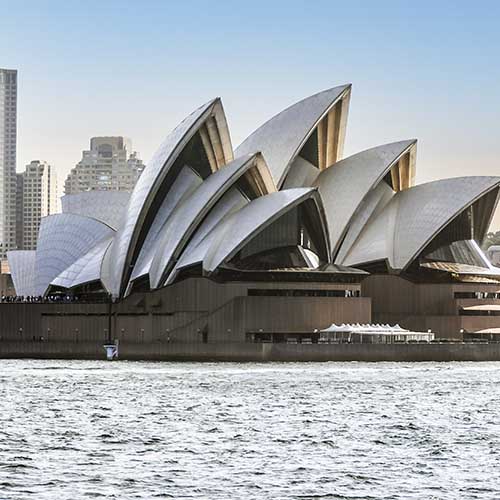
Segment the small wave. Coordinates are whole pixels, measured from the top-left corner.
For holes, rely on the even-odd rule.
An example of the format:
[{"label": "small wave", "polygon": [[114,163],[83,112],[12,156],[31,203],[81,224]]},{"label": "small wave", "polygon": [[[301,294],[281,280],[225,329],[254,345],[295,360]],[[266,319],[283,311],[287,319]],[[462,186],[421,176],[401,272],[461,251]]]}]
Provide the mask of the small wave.
[{"label": "small wave", "polygon": [[38,467],[37,466],[20,463],[21,464],[0,464],[0,469],[10,471],[14,471],[26,469],[38,469]]}]

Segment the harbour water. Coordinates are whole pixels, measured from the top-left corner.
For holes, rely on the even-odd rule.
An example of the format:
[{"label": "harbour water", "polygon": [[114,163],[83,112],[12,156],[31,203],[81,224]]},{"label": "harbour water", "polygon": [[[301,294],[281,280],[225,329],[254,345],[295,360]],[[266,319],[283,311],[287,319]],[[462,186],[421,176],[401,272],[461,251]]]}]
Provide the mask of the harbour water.
[{"label": "harbour water", "polygon": [[104,498],[131,499],[172,498],[185,499],[500,499],[500,363],[275,363],[263,364],[0,360],[0,500]]}]

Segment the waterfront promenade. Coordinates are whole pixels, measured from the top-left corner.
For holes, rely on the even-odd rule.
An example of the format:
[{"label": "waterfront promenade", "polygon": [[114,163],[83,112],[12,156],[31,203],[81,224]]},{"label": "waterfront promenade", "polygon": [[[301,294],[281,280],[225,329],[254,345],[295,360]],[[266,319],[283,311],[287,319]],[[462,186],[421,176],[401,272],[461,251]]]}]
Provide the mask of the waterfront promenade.
[{"label": "waterfront promenade", "polygon": [[[119,360],[203,361],[233,361],[237,362],[256,361],[302,361],[306,362],[343,361],[413,361],[417,362],[428,361],[500,361],[500,343],[445,342],[441,343],[362,344],[326,344],[216,343],[209,344],[171,343],[123,343],[119,345]],[[3,341],[0,344],[0,359],[30,358],[39,359],[105,359],[106,355],[103,343],[89,342],[82,343],[66,342],[26,342]]]}]

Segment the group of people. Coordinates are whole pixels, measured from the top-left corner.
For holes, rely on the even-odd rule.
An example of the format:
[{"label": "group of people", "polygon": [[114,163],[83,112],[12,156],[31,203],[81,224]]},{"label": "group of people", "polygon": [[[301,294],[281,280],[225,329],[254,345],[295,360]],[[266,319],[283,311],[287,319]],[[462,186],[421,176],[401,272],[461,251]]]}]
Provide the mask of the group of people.
[{"label": "group of people", "polygon": [[3,303],[44,303],[63,302],[65,303],[78,302],[79,300],[78,296],[68,295],[49,295],[45,297],[41,296],[28,296],[6,295],[2,294],[0,300]]}]

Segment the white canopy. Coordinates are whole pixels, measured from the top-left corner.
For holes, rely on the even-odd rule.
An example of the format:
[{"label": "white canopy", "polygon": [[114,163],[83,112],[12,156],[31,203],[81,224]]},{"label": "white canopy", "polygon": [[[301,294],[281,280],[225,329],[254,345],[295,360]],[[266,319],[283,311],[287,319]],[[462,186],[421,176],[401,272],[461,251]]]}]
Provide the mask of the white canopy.
[{"label": "white canopy", "polygon": [[378,334],[385,333],[383,334],[400,333],[409,333],[409,330],[404,329],[398,324],[391,326],[387,324],[386,325],[376,324],[343,324],[341,325],[332,324],[330,327],[319,331],[326,332],[334,332],[341,333],[339,332],[352,333],[374,334]]}]

